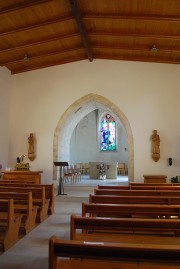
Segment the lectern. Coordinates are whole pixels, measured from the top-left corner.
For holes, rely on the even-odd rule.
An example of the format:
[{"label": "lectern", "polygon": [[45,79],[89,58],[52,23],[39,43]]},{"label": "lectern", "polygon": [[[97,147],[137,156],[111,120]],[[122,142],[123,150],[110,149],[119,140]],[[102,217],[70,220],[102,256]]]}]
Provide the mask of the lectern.
[{"label": "lectern", "polygon": [[58,195],[65,195],[64,192],[63,178],[63,174],[64,170],[63,172],[63,167],[68,166],[68,162],[54,162],[54,164],[57,168],[58,166],[60,170],[59,171],[60,175],[59,173],[59,184],[58,191]]}]

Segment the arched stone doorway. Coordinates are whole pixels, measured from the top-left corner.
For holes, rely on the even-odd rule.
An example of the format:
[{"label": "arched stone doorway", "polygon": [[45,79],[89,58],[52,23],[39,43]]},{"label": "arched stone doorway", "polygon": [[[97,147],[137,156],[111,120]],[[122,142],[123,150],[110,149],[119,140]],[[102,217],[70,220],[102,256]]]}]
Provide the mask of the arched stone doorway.
[{"label": "arched stone doorway", "polygon": [[[129,173],[128,177],[129,181],[134,181],[134,149],[133,138],[131,128],[128,120],[122,111],[113,103],[104,97],[93,93],[91,93],[79,99],[70,106],[64,113],[60,119],[55,130],[54,136],[53,147],[53,162],[58,161],[65,161],[69,162],[70,156],[69,157],[70,147],[70,140],[74,129],[79,121],[89,113],[94,110],[100,108],[106,109],[111,113],[115,114],[123,124],[127,134],[128,145],[129,149]],[[53,167],[53,179],[57,179],[57,171],[55,167]]]}]

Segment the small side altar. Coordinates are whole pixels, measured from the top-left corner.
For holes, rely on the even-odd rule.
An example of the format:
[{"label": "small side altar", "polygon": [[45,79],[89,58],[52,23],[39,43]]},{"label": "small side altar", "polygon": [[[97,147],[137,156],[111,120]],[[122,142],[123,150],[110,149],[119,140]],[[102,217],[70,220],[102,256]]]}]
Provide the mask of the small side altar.
[{"label": "small side altar", "polygon": [[43,173],[43,171],[38,171],[22,170],[15,170],[7,171],[5,170],[0,172],[3,174],[3,180],[18,180],[27,181],[29,180],[36,184],[41,184],[41,173]]},{"label": "small side altar", "polygon": [[144,179],[144,183],[167,183],[167,176],[165,175],[143,175]]}]

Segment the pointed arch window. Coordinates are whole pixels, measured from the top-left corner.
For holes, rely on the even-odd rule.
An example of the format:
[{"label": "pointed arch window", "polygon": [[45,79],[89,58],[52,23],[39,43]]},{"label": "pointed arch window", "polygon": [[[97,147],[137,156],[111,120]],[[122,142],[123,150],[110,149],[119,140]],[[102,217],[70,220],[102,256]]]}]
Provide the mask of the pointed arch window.
[{"label": "pointed arch window", "polygon": [[100,134],[101,132],[100,147],[101,151],[115,151],[116,149],[116,122],[114,118],[111,114],[107,113],[104,117],[102,117],[100,124]]}]

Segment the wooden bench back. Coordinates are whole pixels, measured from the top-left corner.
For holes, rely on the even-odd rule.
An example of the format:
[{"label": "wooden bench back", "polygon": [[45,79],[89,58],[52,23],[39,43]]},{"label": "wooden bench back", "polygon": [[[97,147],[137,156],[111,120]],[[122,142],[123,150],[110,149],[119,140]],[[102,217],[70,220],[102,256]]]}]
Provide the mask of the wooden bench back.
[{"label": "wooden bench back", "polygon": [[49,205],[48,214],[50,214],[50,215],[54,213],[54,184],[33,184],[26,182],[16,182],[10,183],[12,182],[6,182],[9,180],[0,180],[0,188],[1,186],[14,187],[27,187],[40,188],[44,187],[45,189],[45,197],[47,200],[48,198],[50,202]]},{"label": "wooden bench back", "polygon": [[176,191],[180,191],[180,186],[131,186],[131,190],[164,190],[168,191],[166,190]]},{"label": "wooden bench back", "polygon": [[32,198],[35,199],[39,199],[42,204],[46,203],[45,202],[45,188],[43,187],[37,188],[35,184],[35,187],[16,187],[4,186],[0,186],[0,192],[10,192],[23,193],[32,192]]},{"label": "wooden bench back", "polygon": [[11,192],[0,192],[0,199],[8,199],[12,198],[14,200],[15,206],[19,204],[23,205],[27,205],[27,208],[29,212],[33,210],[33,203],[32,196],[32,192],[23,193]]},{"label": "wooden bench back", "polygon": [[23,202],[28,201],[28,200],[30,196],[32,201],[32,192],[21,193],[15,192],[1,192],[0,190],[0,199],[8,199],[12,198],[14,201],[18,200],[16,201]]},{"label": "wooden bench back", "polygon": [[[49,241],[49,269],[64,269],[77,268],[81,269],[84,268],[89,269],[93,267],[103,269],[101,268],[107,269],[111,268],[134,269],[142,268],[143,269],[151,268],[156,269],[160,269],[164,268],[164,264],[166,269],[178,268],[180,264],[180,247],[176,245],[171,246],[171,248],[167,247],[167,245],[153,245],[143,244],[121,243],[86,242],[82,241],[70,240],[62,240],[58,239],[54,236],[52,236]],[[98,261],[100,261],[99,266]]]},{"label": "wooden bench back", "polygon": [[136,182],[129,182],[129,185],[134,186],[180,186],[180,183],[150,183]]},{"label": "wooden bench back", "polygon": [[[21,224],[21,228],[23,228],[23,233],[26,234],[29,232],[35,227],[36,223],[37,211],[37,207],[33,205],[32,194],[32,192],[23,193],[11,192],[0,192],[0,199],[8,199],[12,198],[14,201],[14,209],[16,213],[18,213],[22,214],[23,218]],[[2,204],[0,207],[2,208]]]},{"label": "wooden bench back", "polygon": [[131,217],[162,218],[180,218],[180,205],[151,205],[130,204],[126,205],[122,204],[92,204],[82,202],[82,216],[86,216],[107,217]]},{"label": "wooden bench back", "polygon": [[128,232],[131,234],[148,234],[152,235],[154,233],[160,235],[165,233],[177,236],[180,236],[180,219],[158,219],[124,218],[116,218],[94,217],[86,217],[71,215],[71,239],[76,239],[77,230],[82,230],[87,232],[85,233],[91,232],[93,233],[98,231],[103,232],[107,232],[114,233],[115,231],[121,233]]},{"label": "wooden bench back", "polygon": [[36,184],[36,183],[35,179],[32,179],[24,177],[22,181],[22,179],[17,179],[19,178],[15,179],[12,178],[0,180],[0,184],[2,181],[6,181],[8,183],[21,183],[26,182],[24,183],[34,184],[32,185]]},{"label": "wooden bench back", "polygon": [[170,197],[160,196],[122,196],[104,195],[94,195],[90,194],[89,197],[89,203],[95,203],[114,204],[137,204],[159,204],[163,205],[164,204],[171,205],[176,204],[180,204],[180,197],[174,197],[168,196]]},{"label": "wooden bench back", "polygon": [[128,196],[175,196],[180,197],[180,191],[162,190],[123,190],[105,189],[94,189],[94,194],[97,195],[111,195]]},{"label": "wooden bench back", "polygon": [[45,187],[37,188],[35,184],[35,187],[14,187],[0,186],[0,192],[10,192],[25,193],[32,192],[32,195],[33,205],[38,206],[38,212],[36,221],[39,222],[41,222],[45,220],[48,216],[49,200],[48,201],[45,197]]},{"label": "wooden bench back", "polygon": [[[131,185],[127,186],[113,185],[98,185],[98,189],[106,189],[111,190],[109,189],[116,190],[167,190],[180,191],[180,186],[169,186],[171,185],[165,186],[158,186],[160,185],[156,186],[152,185],[153,186],[149,185],[147,186],[139,185],[141,186],[135,185],[136,186]],[[145,183],[144,185],[146,185]]]},{"label": "wooden bench back", "polygon": [[36,184],[34,184],[28,181],[22,181],[18,180],[20,181],[16,180],[14,181],[8,180],[0,180],[0,186],[8,186],[21,187],[29,185],[33,185],[34,187],[38,185]]}]

